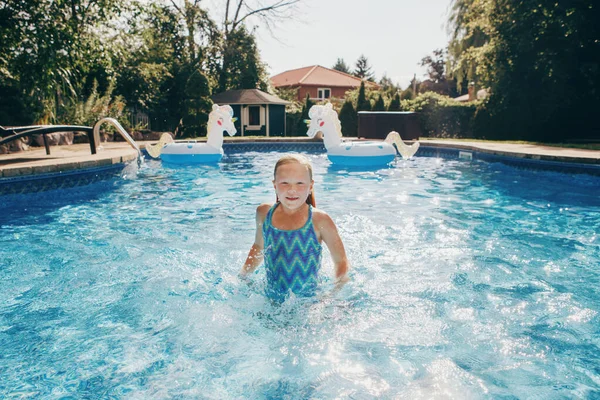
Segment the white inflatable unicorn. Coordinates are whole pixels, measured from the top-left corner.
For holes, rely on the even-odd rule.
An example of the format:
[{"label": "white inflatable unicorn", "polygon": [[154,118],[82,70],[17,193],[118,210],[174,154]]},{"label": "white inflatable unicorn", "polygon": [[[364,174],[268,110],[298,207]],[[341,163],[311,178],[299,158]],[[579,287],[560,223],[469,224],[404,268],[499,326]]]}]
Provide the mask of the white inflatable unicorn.
[{"label": "white inflatable unicorn", "polygon": [[396,131],[390,132],[384,141],[343,141],[340,122],[337,113],[329,102],[325,105],[314,105],[309,111],[310,120],[306,120],[308,127],[307,136],[314,137],[318,132],[322,132],[328,158],[332,163],[350,166],[369,166],[384,165],[394,160],[397,150],[404,159],[411,158],[419,148],[419,141],[407,146]]},{"label": "white inflatable unicorn", "polygon": [[161,158],[164,162],[179,163],[211,163],[218,162],[222,157],[224,153],[222,148],[223,140],[223,131],[226,131],[231,137],[237,133],[234,123],[237,119],[233,117],[233,109],[228,105],[221,106],[214,104],[207,123],[207,139],[206,143],[191,142],[175,143],[171,135],[167,133],[162,136],[157,144],[147,146],[146,149],[149,155],[154,158]]}]

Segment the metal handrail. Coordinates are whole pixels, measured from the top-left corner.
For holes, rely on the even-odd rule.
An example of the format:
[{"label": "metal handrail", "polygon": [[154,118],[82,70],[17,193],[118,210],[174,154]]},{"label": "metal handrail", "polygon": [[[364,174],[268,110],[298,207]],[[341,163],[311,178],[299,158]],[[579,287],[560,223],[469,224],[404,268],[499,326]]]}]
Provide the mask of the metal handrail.
[{"label": "metal handrail", "polygon": [[124,129],[116,119],[107,117],[101,119],[94,124],[93,131],[94,141],[97,143],[101,143],[99,134],[100,126],[105,123],[108,123],[113,126],[122,137],[138,152],[138,157],[137,159],[138,163],[138,167],[141,163],[142,157],[141,151],[138,145],[125,129]]}]

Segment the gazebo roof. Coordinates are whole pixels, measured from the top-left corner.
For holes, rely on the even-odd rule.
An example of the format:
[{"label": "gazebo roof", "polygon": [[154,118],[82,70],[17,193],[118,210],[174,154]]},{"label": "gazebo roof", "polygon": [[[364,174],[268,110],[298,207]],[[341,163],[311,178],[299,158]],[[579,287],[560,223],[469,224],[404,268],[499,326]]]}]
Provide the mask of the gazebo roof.
[{"label": "gazebo roof", "polygon": [[222,105],[223,104],[261,104],[259,105],[268,104],[273,104],[286,105],[291,103],[276,96],[257,89],[243,89],[241,90],[231,90],[213,95],[211,98],[214,103]]}]

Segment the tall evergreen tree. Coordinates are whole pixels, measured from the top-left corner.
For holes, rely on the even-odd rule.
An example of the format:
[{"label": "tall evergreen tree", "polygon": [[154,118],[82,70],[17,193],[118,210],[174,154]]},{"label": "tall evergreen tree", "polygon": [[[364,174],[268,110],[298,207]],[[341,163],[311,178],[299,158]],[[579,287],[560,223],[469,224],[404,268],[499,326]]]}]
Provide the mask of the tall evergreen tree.
[{"label": "tall evergreen tree", "polygon": [[388,111],[401,111],[401,106],[400,97],[398,93],[396,93],[393,98],[388,108]]},{"label": "tall evergreen tree", "polygon": [[300,136],[305,136],[308,129],[306,124],[304,121],[310,118],[308,114],[310,109],[314,104],[314,102],[310,99],[310,95],[308,92],[304,103],[304,104],[302,108],[301,117],[299,121],[298,122],[298,127],[297,131]]},{"label": "tall evergreen tree", "polygon": [[342,131],[342,135],[348,137],[355,137],[359,134],[357,133],[358,127],[358,120],[356,111],[350,101],[345,101],[340,111],[339,116]]},{"label": "tall evergreen tree", "polygon": [[371,106],[370,102],[366,97],[365,89],[365,85],[364,81],[362,81],[360,86],[357,101],[357,111],[369,111],[371,110]]},{"label": "tall evergreen tree", "polygon": [[374,74],[371,69],[371,67],[368,62],[368,59],[363,55],[361,55],[356,62],[355,66],[355,70],[353,74],[357,77],[364,80],[374,81]]},{"label": "tall evergreen tree", "polygon": [[382,96],[380,95],[379,94],[378,98],[375,103],[373,109],[373,111],[386,111],[385,106],[385,104]]},{"label": "tall evergreen tree", "polygon": [[342,58],[338,58],[335,64],[332,69],[343,72],[349,74],[350,74],[350,68]]}]

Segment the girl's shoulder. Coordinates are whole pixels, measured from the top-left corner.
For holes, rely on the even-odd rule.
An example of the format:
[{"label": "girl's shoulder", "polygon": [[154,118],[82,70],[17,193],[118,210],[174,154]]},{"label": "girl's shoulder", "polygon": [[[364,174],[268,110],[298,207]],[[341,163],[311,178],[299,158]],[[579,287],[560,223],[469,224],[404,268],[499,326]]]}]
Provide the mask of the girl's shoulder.
[{"label": "girl's shoulder", "polygon": [[312,212],[313,224],[315,224],[315,226],[320,227],[327,226],[333,223],[333,221],[329,215],[324,211],[320,209],[313,207]]},{"label": "girl's shoulder", "polygon": [[256,210],[257,218],[258,216],[261,220],[265,220],[264,219],[272,206],[273,206],[273,203],[263,203],[258,206]]}]

